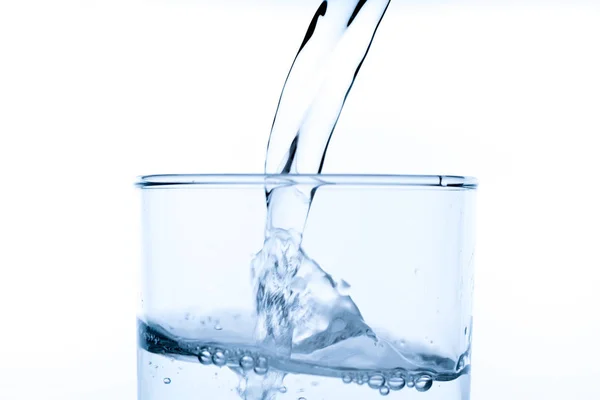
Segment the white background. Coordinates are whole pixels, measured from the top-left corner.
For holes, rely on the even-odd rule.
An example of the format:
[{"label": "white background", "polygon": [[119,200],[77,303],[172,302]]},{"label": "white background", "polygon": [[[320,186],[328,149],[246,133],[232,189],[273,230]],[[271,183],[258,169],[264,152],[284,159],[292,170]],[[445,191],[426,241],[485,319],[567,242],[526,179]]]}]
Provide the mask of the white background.
[{"label": "white background", "polygon": [[[261,172],[268,133],[283,80],[318,1],[129,1],[2,1],[0,5],[0,399],[135,399],[135,312],[139,246],[138,199],[132,185],[137,175],[156,173]],[[600,4],[596,1],[434,1],[394,0],[348,102],[331,145],[324,172],[465,174],[479,177],[473,398],[477,400],[512,399],[599,399],[600,212],[598,139],[600,135]]]}]

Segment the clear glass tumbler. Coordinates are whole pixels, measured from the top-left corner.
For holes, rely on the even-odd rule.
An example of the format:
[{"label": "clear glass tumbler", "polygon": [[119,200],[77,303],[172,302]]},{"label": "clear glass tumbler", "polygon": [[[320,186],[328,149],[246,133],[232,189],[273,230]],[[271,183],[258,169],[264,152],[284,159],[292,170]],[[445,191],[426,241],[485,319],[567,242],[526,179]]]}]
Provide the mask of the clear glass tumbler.
[{"label": "clear glass tumbler", "polygon": [[[143,216],[143,246],[142,289],[138,320],[138,400],[256,399],[375,399],[382,395],[401,399],[469,400],[473,278],[475,178],[443,176],[280,175],[164,175],[143,177],[140,182]],[[292,240],[278,242],[288,264],[297,266],[290,278],[280,273],[282,259],[276,258],[269,283],[256,274],[257,254],[265,255],[265,228],[267,213],[265,182],[271,188],[281,186],[312,187],[313,200],[299,250]],[[269,331],[259,333],[264,307],[272,310]],[[276,336],[280,332],[290,332],[289,348],[265,337]],[[280,291],[265,301],[265,287]]]}]

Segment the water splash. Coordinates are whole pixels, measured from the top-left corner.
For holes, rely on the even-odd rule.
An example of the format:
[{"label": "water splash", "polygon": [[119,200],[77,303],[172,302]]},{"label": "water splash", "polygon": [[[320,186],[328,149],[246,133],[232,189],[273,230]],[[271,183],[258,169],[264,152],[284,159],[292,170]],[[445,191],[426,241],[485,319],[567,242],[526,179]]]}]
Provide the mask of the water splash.
[{"label": "water splash", "polygon": [[[273,174],[320,173],[328,144],[346,99],[367,54],[377,29],[389,4],[389,0],[366,0],[360,1],[332,0],[323,2],[315,13],[289,73],[282,91],[270,136],[265,165],[265,173]],[[332,277],[301,249],[302,235],[312,200],[318,185],[276,184],[267,179],[266,186],[268,214],[264,246],[252,263],[258,316],[257,337],[267,342],[284,354],[292,351],[309,352],[334,344],[341,340],[366,333],[368,329],[357,307],[347,293],[341,293]]]}]

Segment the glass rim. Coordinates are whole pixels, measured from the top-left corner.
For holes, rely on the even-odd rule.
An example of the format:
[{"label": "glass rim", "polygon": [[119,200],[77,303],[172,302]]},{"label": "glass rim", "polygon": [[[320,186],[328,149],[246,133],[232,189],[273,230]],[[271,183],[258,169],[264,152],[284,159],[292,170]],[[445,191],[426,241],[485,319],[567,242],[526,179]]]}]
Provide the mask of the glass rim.
[{"label": "glass rim", "polygon": [[247,186],[271,184],[276,185],[304,184],[309,185],[369,186],[400,187],[418,187],[429,188],[434,187],[442,189],[475,189],[479,186],[476,177],[466,176],[442,175],[412,175],[382,174],[249,174],[160,174],[154,175],[139,176],[135,185],[140,188],[153,188],[219,186]]}]

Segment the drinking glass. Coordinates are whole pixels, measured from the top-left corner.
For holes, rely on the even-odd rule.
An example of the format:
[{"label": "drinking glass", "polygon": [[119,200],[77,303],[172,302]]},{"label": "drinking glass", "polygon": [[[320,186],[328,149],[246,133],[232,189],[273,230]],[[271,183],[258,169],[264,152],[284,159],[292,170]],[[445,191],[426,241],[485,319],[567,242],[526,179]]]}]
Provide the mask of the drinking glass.
[{"label": "drinking glass", "polygon": [[[138,323],[138,400],[255,399],[376,399],[382,395],[411,400],[468,400],[470,396],[474,230],[474,205],[477,183],[474,178],[454,176],[350,175],[160,175],[142,177],[138,183],[142,200],[143,258]],[[281,287],[285,290],[328,296],[330,292],[354,302],[365,329],[350,331],[343,317],[317,323],[308,315],[302,331],[317,332],[326,329],[336,337],[333,343],[308,340],[309,346],[284,354],[257,337],[257,278],[252,276],[253,261],[264,245],[267,210],[264,185],[270,186],[314,186],[312,205],[302,238],[302,250],[323,272],[326,284],[305,277],[303,287]],[[285,311],[303,316],[309,310],[299,307]],[[314,307],[333,307],[333,300]]]}]

